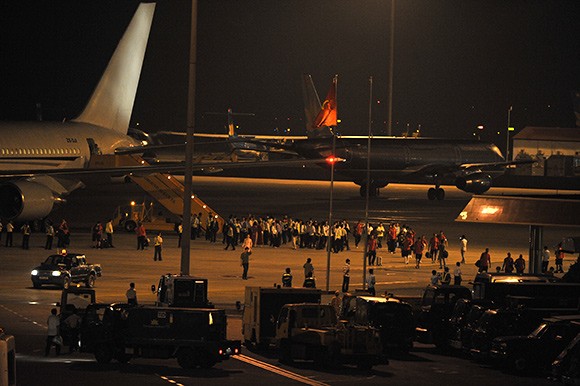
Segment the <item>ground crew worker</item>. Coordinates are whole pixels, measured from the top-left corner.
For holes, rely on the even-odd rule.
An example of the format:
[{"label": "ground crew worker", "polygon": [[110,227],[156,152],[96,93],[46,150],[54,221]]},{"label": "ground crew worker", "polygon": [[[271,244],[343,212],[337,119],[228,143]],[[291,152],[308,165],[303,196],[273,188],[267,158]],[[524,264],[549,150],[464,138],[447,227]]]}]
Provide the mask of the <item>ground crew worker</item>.
[{"label": "ground crew worker", "polygon": [[303,286],[305,288],[316,288],[315,279],[312,272],[309,272],[304,281]]},{"label": "ground crew worker", "polygon": [[114,232],[112,219],[109,219],[106,224],[105,227],[105,232],[107,236],[107,240],[109,247],[114,248],[113,241],[113,234]]},{"label": "ground crew worker", "polygon": [[5,246],[8,247],[12,247],[13,245],[13,236],[14,226],[11,221],[9,221],[6,226],[6,239]]},{"label": "ground crew worker", "polygon": [[27,222],[21,227],[22,235],[23,233],[22,245],[22,249],[29,249],[29,242],[31,231],[30,227]]},{"label": "ground crew worker", "polygon": [[154,261],[158,261],[156,260],[162,261],[162,249],[163,239],[161,233],[160,231],[154,239]]},{"label": "ground crew worker", "polygon": [[49,250],[52,249],[52,245],[55,234],[55,231],[53,226],[51,222],[48,222],[46,226],[46,230],[45,235],[46,233],[46,238],[45,249]]},{"label": "ground crew worker", "polygon": [[349,287],[350,275],[350,259],[346,259],[344,268],[343,269],[343,277],[342,292],[344,293],[348,292]]},{"label": "ground crew worker", "polygon": [[291,273],[291,270],[288,266],[285,270],[285,272],[282,276],[282,286],[285,287],[292,287],[292,281],[293,277]]}]

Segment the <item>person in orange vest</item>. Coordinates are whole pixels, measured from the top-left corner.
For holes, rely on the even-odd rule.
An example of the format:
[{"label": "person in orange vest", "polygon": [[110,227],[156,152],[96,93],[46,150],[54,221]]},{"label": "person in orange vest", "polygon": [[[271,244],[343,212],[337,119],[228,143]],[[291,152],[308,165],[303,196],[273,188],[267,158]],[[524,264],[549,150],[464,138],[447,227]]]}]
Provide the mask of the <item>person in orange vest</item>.
[{"label": "person in orange vest", "polygon": [[438,252],[439,248],[439,239],[435,233],[434,233],[432,237],[429,242],[429,248],[430,256],[433,264],[437,259]]},{"label": "person in orange vest", "polygon": [[371,266],[375,265],[376,257],[376,251],[378,244],[377,238],[375,234],[371,234],[371,235],[368,240],[367,245],[367,250],[368,262],[369,266]]}]

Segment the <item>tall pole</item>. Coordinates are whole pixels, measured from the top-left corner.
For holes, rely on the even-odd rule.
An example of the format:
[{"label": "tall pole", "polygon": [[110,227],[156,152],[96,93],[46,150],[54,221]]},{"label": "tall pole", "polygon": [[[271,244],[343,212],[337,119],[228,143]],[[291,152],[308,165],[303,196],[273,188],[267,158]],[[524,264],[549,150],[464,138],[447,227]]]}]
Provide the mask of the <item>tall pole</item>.
[{"label": "tall pole", "polygon": [[368,216],[369,208],[369,194],[371,187],[370,171],[371,149],[372,123],[372,98],[373,80],[371,75],[369,78],[369,108],[368,129],[367,152],[367,169],[366,178],[365,201],[365,233],[364,242],[363,265],[363,289],[366,289],[366,267],[368,248],[368,240],[370,236],[368,232],[369,226]]},{"label": "tall pole", "polygon": [[[334,172],[335,160],[331,160],[331,166],[330,189],[330,198],[328,222],[329,226],[328,234],[327,247],[326,287],[326,291],[329,291],[330,283],[330,272],[331,254],[332,234],[332,230],[333,198]],[[336,135],[335,130],[332,130],[332,157],[336,158],[335,152],[336,148]]]},{"label": "tall pole", "polygon": [[194,144],[195,106],[196,72],[196,48],[197,26],[197,0],[191,0],[191,21],[190,44],[189,67],[189,85],[188,94],[187,117],[186,151],[185,158],[184,184],[183,201],[182,228],[181,258],[180,273],[183,275],[189,275],[190,271],[190,248],[192,185]]},{"label": "tall pole", "polygon": [[511,113],[513,106],[510,106],[507,112],[507,119],[506,138],[506,161],[510,161],[510,147],[509,134],[511,122]]},{"label": "tall pole", "polygon": [[[335,129],[331,128],[332,138],[332,153],[331,155],[334,159],[331,160],[330,192],[329,203],[328,231],[327,246],[327,256],[326,279],[326,290],[329,291],[330,283],[331,246],[332,242],[332,225],[333,203],[334,170],[335,166],[336,158],[335,150],[336,152],[336,127],[333,128]],[[337,102],[338,94],[338,75],[335,75],[333,81],[335,89],[335,99]]]},{"label": "tall pole", "polygon": [[388,114],[387,131],[387,135],[392,135],[392,115],[393,95],[394,61],[394,45],[395,23],[395,0],[391,0],[390,31],[390,46],[389,63],[388,86]]}]

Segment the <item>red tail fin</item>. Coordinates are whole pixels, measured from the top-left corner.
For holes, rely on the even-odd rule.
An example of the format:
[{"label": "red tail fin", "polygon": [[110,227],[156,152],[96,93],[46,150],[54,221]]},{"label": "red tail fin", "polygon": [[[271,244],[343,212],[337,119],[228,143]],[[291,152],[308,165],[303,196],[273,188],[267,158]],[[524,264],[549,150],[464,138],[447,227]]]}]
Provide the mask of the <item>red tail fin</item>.
[{"label": "red tail fin", "polygon": [[331,87],[327,94],[326,98],[322,104],[321,109],[319,113],[314,121],[314,127],[317,128],[328,126],[329,127],[337,125],[337,76],[335,76],[332,83]]}]

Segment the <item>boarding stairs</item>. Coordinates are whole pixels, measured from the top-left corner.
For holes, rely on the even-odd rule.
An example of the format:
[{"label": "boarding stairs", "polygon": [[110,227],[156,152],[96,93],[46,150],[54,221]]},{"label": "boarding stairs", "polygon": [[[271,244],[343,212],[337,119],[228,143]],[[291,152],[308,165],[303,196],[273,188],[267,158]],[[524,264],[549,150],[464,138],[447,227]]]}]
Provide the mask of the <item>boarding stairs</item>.
[{"label": "boarding stairs", "polygon": [[[152,172],[154,173],[143,174],[137,173],[129,174],[128,178],[138,185],[168,211],[180,219],[183,213],[183,207],[184,185],[172,175],[167,173]],[[131,154],[129,155],[93,155],[89,164],[89,168],[118,167],[125,167],[147,165],[149,164],[139,155]],[[212,209],[194,194],[191,195],[191,216],[201,213],[200,224],[205,232],[209,216],[214,217],[218,224],[218,233],[223,228],[224,220],[216,211]]]}]

